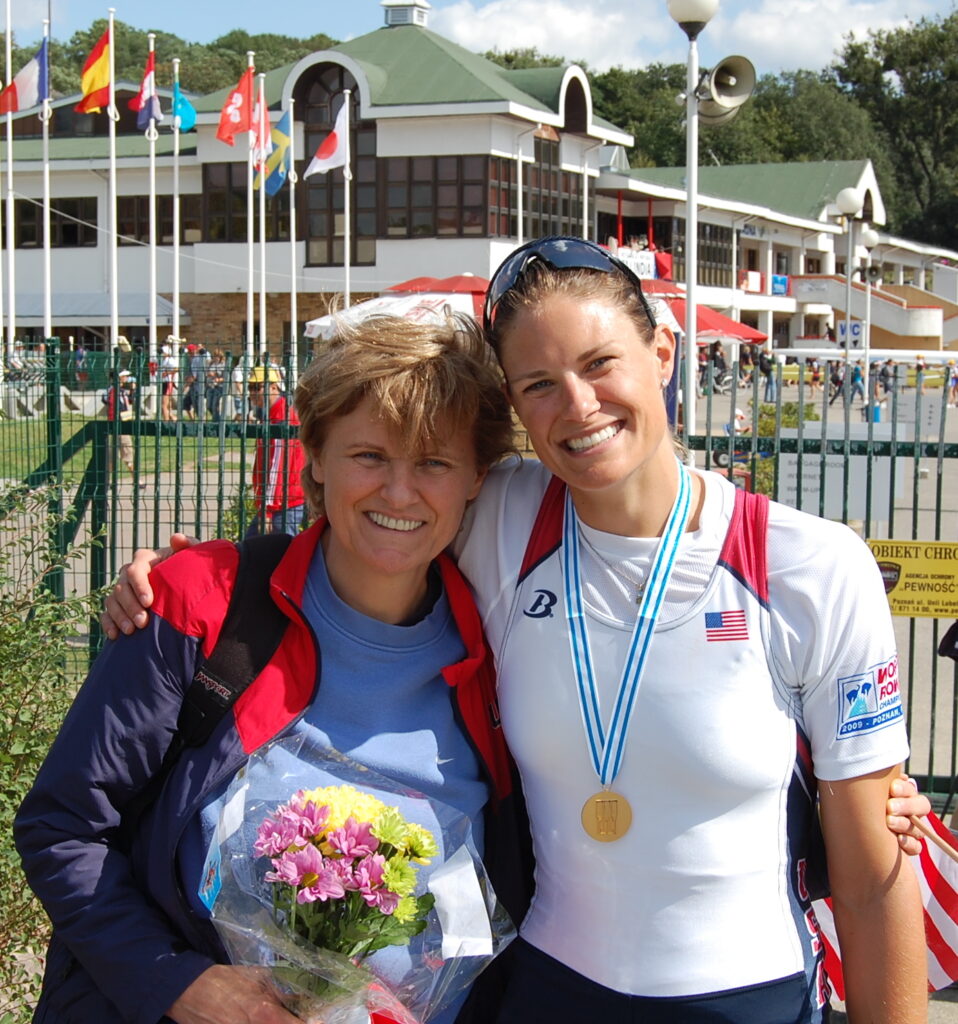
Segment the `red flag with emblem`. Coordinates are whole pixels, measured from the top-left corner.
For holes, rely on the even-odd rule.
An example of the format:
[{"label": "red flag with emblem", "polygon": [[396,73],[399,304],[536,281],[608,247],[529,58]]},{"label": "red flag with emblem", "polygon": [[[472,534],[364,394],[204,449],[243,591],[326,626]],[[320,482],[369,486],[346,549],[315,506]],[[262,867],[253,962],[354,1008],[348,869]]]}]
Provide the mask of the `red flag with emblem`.
[{"label": "red flag with emblem", "polygon": [[250,66],[244,73],[237,85],[228,95],[221,112],[219,124],[216,135],[217,139],[231,146],[235,145],[235,136],[243,132],[250,132],[253,128],[253,119],[254,97],[253,83],[254,69]]}]

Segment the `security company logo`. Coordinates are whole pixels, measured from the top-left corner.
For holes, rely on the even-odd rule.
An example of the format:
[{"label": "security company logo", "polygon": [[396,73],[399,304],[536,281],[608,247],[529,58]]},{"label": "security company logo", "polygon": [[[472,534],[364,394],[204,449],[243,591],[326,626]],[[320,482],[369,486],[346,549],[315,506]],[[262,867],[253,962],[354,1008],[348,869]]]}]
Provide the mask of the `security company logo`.
[{"label": "security company logo", "polygon": [[877,731],[901,719],[903,715],[898,670],[898,656],[887,662],[873,667],[860,674],[839,679],[840,702],[837,738],[842,739],[863,733]]},{"label": "security company logo", "polygon": [[899,581],[901,576],[901,565],[897,563],[884,561],[879,561],[878,565],[884,585],[885,593],[888,594],[892,592]]},{"label": "security company logo", "polygon": [[557,602],[557,598],[555,594],[548,590],[540,589],[535,591],[536,596],[531,606],[523,612],[524,615],[534,618],[540,618],[553,617],[553,609]]}]

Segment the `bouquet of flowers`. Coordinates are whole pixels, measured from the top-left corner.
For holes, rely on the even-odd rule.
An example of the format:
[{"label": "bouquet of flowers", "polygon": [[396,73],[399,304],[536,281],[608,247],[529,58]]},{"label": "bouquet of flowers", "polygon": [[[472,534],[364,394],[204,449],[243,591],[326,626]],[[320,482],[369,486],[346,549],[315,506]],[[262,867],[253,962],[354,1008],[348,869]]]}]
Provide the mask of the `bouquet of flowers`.
[{"label": "bouquet of flowers", "polygon": [[380,1022],[421,1024],[452,1003],[514,935],[512,924],[496,899],[477,854],[466,817],[443,804],[402,787],[330,749],[313,748],[301,737],[280,739],[252,757],[226,793],[200,891],[234,963],[267,965],[287,1007],[304,1019],[325,1024]]}]

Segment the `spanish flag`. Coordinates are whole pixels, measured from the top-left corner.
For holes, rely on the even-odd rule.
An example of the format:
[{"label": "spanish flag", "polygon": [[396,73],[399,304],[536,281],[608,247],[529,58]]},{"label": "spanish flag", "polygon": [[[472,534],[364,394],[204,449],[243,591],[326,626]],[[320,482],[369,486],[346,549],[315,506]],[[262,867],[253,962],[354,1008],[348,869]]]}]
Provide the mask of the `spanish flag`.
[{"label": "spanish flag", "polygon": [[75,111],[82,113],[96,113],[109,104],[110,78],[110,30],[107,29],[96,44],[86,61],[81,72],[81,82],[82,100],[74,107]]}]

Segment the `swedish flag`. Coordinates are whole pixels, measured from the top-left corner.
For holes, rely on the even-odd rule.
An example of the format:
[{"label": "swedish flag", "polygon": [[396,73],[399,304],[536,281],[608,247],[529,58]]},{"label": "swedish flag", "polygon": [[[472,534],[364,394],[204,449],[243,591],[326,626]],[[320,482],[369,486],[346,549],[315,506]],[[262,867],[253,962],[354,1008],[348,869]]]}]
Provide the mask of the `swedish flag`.
[{"label": "swedish flag", "polygon": [[[267,159],[265,173],[265,189],[268,196],[272,197],[279,191],[286,182],[290,167],[289,152],[292,128],[289,110],[287,111],[276,125],[271,129],[271,136],[273,149]],[[254,184],[254,188],[261,188],[262,173],[257,173]]]}]

